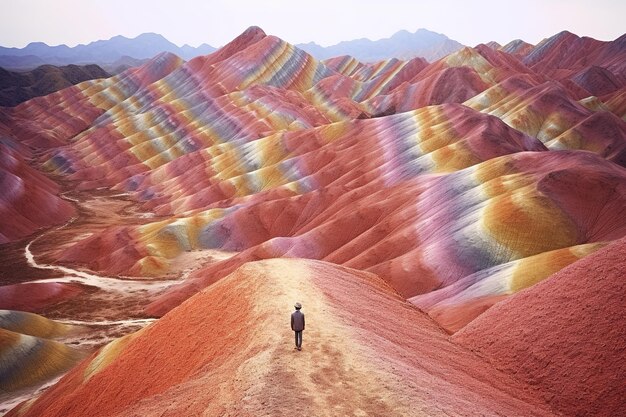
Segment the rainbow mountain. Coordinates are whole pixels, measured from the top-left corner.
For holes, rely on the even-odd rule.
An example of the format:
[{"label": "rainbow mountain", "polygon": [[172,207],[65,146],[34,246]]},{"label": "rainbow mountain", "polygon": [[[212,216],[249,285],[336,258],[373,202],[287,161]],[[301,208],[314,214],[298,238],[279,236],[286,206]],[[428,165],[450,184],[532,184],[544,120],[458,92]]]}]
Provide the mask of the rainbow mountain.
[{"label": "rainbow mountain", "polygon": [[[518,42],[503,46],[493,44],[461,49],[431,64],[420,58],[363,63],[348,55],[318,61],[304,51],[253,26],[224,47],[186,62],[169,52],[111,78],[87,81],[0,112],[2,188],[0,211],[5,219],[0,226],[0,242],[19,242],[46,226],[59,225],[82,213],[60,191],[87,194],[110,190],[147,215],[104,225],[63,235],[65,240],[44,255],[46,262],[117,278],[151,280],[175,277],[175,283],[144,298],[138,308],[145,317],[163,317],[157,324],[116,344],[134,346],[173,331],[172,317],[197,316],[195,300],[220,304],[220,294],[233,301],[238,287],[258,314],[265,304],[255,300],[255,273],[270,276],[271,285],[257,292],[268,303],[290,285],[279,273],[303,268],[321,276],[301,284],[306,292],[326,291],[330,322],[339,308],[331,290],[354,293],[353,303],[366,303],[367,296],[353,284],[364,278],[378,295],[372,306],[391,296],[397,321],[405,307],[416,311],[439,343],[451,333],[470,349],[495,350],[480,345],[482,316],[494,306],[511,305],[562,270],[622,245],[626,232],[626,38],[603,42],[562,32],[534,46]],[[68,374],[68,387],[84,386],[86,396],[96,395],[88,366],[100,366],[105,350],[78,371]],[[528,413],[522,404],[498,397],[476,405],[477,413]],[[580,404],[561,402],[548,395],[530,408],[537,413],[575,413]],[[64,392],[59,385],[23,414],[32,416]],[[542,385],[539,364],[522,377],[524,382],[539,380],[539,389],[555,392],[559,384]],[[125,406],[146,396],[140,393],[108,411],[124,414]],[[507,379],[505,395],[525,389]],[[559,289],[551,289],[549,302],[558,310]],[[140,360],[139,347],[128,349],[130,359]],[[473,361],[456,351],[451,354],[461,362]],[[598,409],[607,413],[616,403],[609,401]],[[479,365],[473,363],[470,374],[477,379]],[[72,409],[59,404],[55,416]],[[346,276],[333,285],[333,274]],[[452,412],[463,406],[449,401]],[[598,382],[593,393],[607,389]],[[392,326],[381,317],[378,326]],[[172,388],[165,385],[148,395]]]}]

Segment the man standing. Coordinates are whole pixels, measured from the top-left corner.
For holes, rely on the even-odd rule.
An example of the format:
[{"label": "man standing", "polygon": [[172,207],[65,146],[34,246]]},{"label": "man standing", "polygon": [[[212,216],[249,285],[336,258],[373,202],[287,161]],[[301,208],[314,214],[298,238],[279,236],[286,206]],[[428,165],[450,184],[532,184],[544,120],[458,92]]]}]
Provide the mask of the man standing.
[{"label": "man standing", "polygon": [[291,318],[291,327],[295,334],[295,341],[296,347],[300,352],[302,343],[302,332],[305,328],[305,316],[300,310],[303,306],[297,301],[294,306],[296,311],[292,313]]}]

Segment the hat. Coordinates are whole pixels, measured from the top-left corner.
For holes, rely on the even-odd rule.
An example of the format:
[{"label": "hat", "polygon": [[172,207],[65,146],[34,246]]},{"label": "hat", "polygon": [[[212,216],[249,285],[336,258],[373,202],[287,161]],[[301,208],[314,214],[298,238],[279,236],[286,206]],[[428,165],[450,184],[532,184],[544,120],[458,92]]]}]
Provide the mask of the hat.
[{"label": "hat", "polygon": [[294,306],[297,309],[301,309],[302,307],[301,303],[297,302],[296,302]]}]

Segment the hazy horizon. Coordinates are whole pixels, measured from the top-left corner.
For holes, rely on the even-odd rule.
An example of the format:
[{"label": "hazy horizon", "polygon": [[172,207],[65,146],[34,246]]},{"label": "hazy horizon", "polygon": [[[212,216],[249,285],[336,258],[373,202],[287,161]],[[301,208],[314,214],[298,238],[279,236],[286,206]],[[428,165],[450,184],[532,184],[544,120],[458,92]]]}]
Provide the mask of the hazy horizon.
[{"label": "hazy horizon", "polygon": [[162,0],[125,2],[121,0],[110,0],[106,2],[66,0],[51,2],[40,0],[26,0],[3,5],[0,32],[0,46],[21,48],[32,42],[43,42],[51,46],[64,44],[70,46],[108,39],[118,35],[133,38],[143,33],[157,33],[179,46],[186,44],[196,47],[204,43],[217,47],[222,46],[250,26],[256,26],[293,44],[313,42],[325,46],[362,38],[374,40],[388,38],[402,29],[412,33],[421,28],[440,33],[465,45],[472,45],[494,41],[504,44],[517,38],[535,44],[545,38],[564,30],[602,40],[613,40],[624,33],[622,16],[626,15],[626,3],[614,0],[582,1],[551,0],[547,1],[531,0],[522,4],[490,0],[482,2],[480,6],[457,0],[441,0],[436,2],[389,0],[382,3],[373,0],[334,2],[323,0],[293,4],[285,0],[271,0],[259,3],[248,0],[232,2],[222,0],[205,2],[181,0],[174,3]]}]

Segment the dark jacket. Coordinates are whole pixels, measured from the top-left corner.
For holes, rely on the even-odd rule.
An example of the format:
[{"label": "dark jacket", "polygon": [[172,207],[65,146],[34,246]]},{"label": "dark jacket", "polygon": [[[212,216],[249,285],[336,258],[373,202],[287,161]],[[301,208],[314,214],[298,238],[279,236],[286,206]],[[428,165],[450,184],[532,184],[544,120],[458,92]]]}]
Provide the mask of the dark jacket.
[{"label": "dark jacket", "polygon": [[291,326],[292,330],[297,331],[301,331],[305,329],[305,317],[303,313],[302,313],[298,310],[297,310],[291,314]]}]

